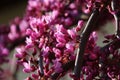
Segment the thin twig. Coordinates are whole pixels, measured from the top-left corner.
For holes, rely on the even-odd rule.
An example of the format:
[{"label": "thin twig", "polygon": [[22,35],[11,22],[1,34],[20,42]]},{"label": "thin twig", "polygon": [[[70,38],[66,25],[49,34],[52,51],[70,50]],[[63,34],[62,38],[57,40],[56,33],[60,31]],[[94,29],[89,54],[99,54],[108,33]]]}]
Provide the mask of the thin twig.
[{"label": "thin twig", "polygon": [[119,39],[120,37],[120,27],[119,29],[120,25],[120,21],[119,14],[120,10],[118,8],[120,7],[117,7],[119,3],[118,0],[112,0],[111,5],[112,8],[114,12],[113,16],[114,16],[116,24],[116,35]]},{"label": "thin twig", "polygon": [[39,67],[40,65],[39,69],[40,67],[40,72],[43,77],[44,73],[43,69],[44,71],[43,66],[43,56],[41,54],[39,60]]}]

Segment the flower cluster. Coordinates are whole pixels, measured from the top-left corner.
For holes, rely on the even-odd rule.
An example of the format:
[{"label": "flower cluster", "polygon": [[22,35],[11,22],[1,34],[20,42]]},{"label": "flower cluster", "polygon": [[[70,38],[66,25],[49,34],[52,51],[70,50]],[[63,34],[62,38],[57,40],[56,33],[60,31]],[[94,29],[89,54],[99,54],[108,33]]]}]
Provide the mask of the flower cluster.
[{"label": "flower cluster", "polygon": [[[120,61],[119,44],[120,46],[119,32],[120,34],[119,25],[119,16],[120,18],[119,11],[120,13],[119,4],[115,2],[117,1],[115,0],[28,0],[28,3],[25,15],[22,19],[18,18],[18,17],[13,20],[8,27],[4,26],[0,26],[0,65],[8,60],[6,58],[10,52],[15,49],[16,51],[15,57],[18,59],[16,65],[20,64],[24,67],[23,70],[24,73],[28,73],[32,74],[25,79],[28,80],[49,80],[47,79],[57,80],[59,79],[68,73],[70,73],[70,77],[74,79],[75,80],[85,80],[100,79],[104,80],[115,79],[120,79],[120,69],[119,65]],[[106,40],[102,42],[109,44],[102,47],[98,46],[96,42],[97,42],[97,32],[95,31],[97,27],[101,26],[101,24],[105,24],[106,21],[114,19],[115,17],[116,25],[116,30],[117,30],[116,34],[106,36]],[[83,54],[81,60],[79,63],[79,58],[80,58],[79,54]],[[73,67],[76,70],[77,70],[76,67],[81,69],[80,70],[76,71],[73,71]],[[105,20],[103,15],[107,15]],[[74,72],[74,74],[71,74],[70,70]],[[86,22],[87,21],[85,28],[84,29],[84,25]],[[80,63],[81,67],[78,67]],[[77,63],[77,60],[79,64],[75,64]],[[85,50],[80,50],[80,49],[84,49]],[[78,74],[75,73],[80,73],[80,75]],[[112,17],[110,16],[114,16],[114,18]]]},{"label": "flower cluster", "polygon": [[[77,46],[78,41],[79,37],[77,33],[81,28],[83,22],[81,21],[80,20],[77,26],[77,27],[70,29],[66,29],[65,30],[64,25],[57,24],[51,25],[51,20],[50,22],[48,17],[47,19],[48,16],[44,16],[40,19],[41,18],[31,18],[30,20],[30,24],[31,28],[32,29],[28,28],[26,34],[30,36],[26,38],[26,43],[25,50],[18,49],[18,54],[16,54],[16,57],[18,57],[20,61],[25,67],[24,72],[29,72],[38,71],[40,70],[41,73],[39,74],[39,77],[38,77],[34,79],[39,79],[40,76],[42,77],[43,77],[43,75],[40,75],[41,74],[44,74],[44,78],[45,77],[51,77],[50,73],[51,74],[56,73],[63,73],[64,71],[62,67],[65,64],[75,59],[75,55],[74,52]],[[44,69],[44,71],[39,69],[40,67],[43,67]],[[42,58],[43,63],[42,61],[41,63],[41,59],[38,58]],[[31,52],[32,52],[32,54],[28,53]],[[30,50],[34,50],[33,52]],[[53,64],[52,66],[50,65]]]},{"label": "flower cluster", "polygon": [[[30,75],[32,76],[27,78],[27,80],[32,79],[38,79],[36,80],[43,79],[49,79],[47,78],[54,79],[58,79],[74,67],[74,64],[76,56],[76,52],[79,47],[79,39],[80,41],[79,32],[80,31],[83,24],[84,18],[82,18],[83,13],[84,14],[88,14],[89,15],[95,7],[101,7],[102,10],[102,5],[106,2],[107,4],[107,0],[93,0],[87,1],[89,0],[84,1],[80,0],[71,1],[71,0],[67,2],[66,1],[56,0],[57,1],[52,0],[44,1],[46,0],[41,1],[35,0],[36,1],[30,0],[29,0],[27,8],[27,11],[26,16],[28,17],[29,21],[28,21],[30,26],[31,27],[26,30],[26,34],[29,36],[26,39],[26,46],[24,46],[24,48],[17,49],[18,54],[17,52],[16,56],[19,60],[19,64],[20,62],[24,67],[23,71],[27,73],[33,73]],[[97,46],[96,41],[97,41],[95,32],[93,32],[88,40],[84,55],[84,63],[82,69],[82,75],[81,73],[80,79],[85,79],[89,80],[92,79],[101,78],[105,79],[105,77],[100,74],[105,74],[103,70],[101,69],[104,67],[101,62],[101,60],[104,62],[103,60],[108,57],[109,56],[107,56],[103,58],[102,56],[100,47]],[[107,78],[112,78],[107,74],[105,75],[109,77]],[[64,67],[66,66],[72,66],[70,67]],[[78,24],[77,26],[74,24]],[[108,66],[106,62],[105,64]],[[81,4],[82,6],[78,5]],[[108,11],[105,12],[109,13]],[[77,27],[72,27],[75,26]]]},{"label": "flower cluster", "polygon": [[[26,33],[29,37],[26,38],[26,44],[27,44],[24,48],[26,49],[17,49],[18,54],[17,52],[16,56],[19,60],[19,61],[25,68],[22,70],[27,73],[38,72],[35,74],[33,73],[31,79],[49,78],[56,79],[60,77],[58,76],[63,76],[67,71],[72,69],[74,67],[67,68],[63,67],[69,65],[71,66],[74,65],[75,58],[76,52],[75,52],[77,49],[79,45],[79,40],[80,38],[78,33],[83,25],[83,20],[80,20],[82,15],[85,14],[80,12],[83,10],[87,10],[85,9],[80,9],[80,7],[78,4],[78,2],[84,5],[82,8],[86,5],[84,4],[93,3],[95,2],[87,2],[81,3],[84,1],[69,1],[67,2],[63,0],[63,1],[58,0],[54,1],[42,1],[34,0],[36,1],[30,0],[29,0],[27,8],[27,16],[29,16],[29,22],[30,28],[27,29]],[[98,54],[96,53],[99,50],[98,47],[94,48],[96,46],[95,42],[96,40],[95,33],[93,33],[93,37],[92,35],[88,44],[88,49],[90,48],[90,50],[88,50],[87,51],[85,55],[87,60],[94,58],[96,60]],[[92,49],[91,48],[94,50],[90,52],[90,53],[88,52]],[[75,26],[77,27],[72,27],[72,28],[69,26]],[[76,21],[78,25],[77,26],[75,25],[76,23]],[[33,76],[34,75],[38,76],[37,77]],[[30,79],[30,76],[29,78],[26,79]],[[90,13],[89,11],[88,15]],[[79,16],[81,16],[80,17],[76,17]],[[93,54],[91,53],[94,52]]]}]

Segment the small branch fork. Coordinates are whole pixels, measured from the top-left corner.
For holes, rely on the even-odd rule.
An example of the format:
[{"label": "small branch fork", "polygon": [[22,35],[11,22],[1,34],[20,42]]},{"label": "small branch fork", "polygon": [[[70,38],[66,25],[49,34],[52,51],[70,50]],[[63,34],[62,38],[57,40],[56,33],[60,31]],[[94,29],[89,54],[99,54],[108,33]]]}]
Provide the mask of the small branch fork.
[{"label": "small branch fork", "polygon": [[111,0],[108,0],[104,5],[102,8],[100,6],[96,6],[95,10],[94,10],[89,19],[80,37],[82,37],[80,39],[80,43],[76,58],[75,63],[74,71],[73,74],[75,77],[75,79],[73,80],[79,80],[82,67],[83,60],[83,56],[87,42],[90,36],[90,35],[93,31],[95,26],[98,22],[99,18],[103,12],[106,8],[108,4],[109,4]]}]

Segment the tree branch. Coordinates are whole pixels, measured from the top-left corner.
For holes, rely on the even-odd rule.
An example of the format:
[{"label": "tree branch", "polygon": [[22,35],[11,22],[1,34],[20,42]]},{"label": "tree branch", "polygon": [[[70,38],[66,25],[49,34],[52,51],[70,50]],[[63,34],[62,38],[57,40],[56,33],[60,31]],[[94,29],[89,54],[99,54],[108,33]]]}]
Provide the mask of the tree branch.
[{"label": "tree branch", "polygon": [[88,39],[90,35],[93,30],[94,24],[96,24],[96,23],[99,13],[98,9],[96,9],[91,15],[85,27],[85,28],[80,37],[81,37],[80,43],[76,58],[74,71],[74,75],[78,78],[80,77],[80,74],[83,60],[83,56],[84,52]]},{"label": "tree branch", "polygon": [[108,5],[110,1],[111,0],[107,1],[101,9],[100,8],[99,4],[91,15],[82,33],[80,37],[82,37],[80,39],[80,43],[76,58],[75,62],[74,73],[73,73],[76,79],[74,80],[79,80],[80,74],[82,67],[83,60],[83,56],[87,42],[91,33],[93,32],[93,29],[98,22],[99,19],[101,15],[106,8],[107,4]]}]

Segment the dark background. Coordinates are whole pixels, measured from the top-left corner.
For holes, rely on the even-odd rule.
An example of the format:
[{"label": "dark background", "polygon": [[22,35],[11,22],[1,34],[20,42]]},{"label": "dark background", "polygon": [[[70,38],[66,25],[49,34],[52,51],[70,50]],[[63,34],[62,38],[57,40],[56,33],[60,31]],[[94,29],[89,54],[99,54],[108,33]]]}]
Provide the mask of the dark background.
[{"label": "dark background", "polygon": [[[14,19],[16,17],[23,17],[24,16],[27,4],[27,1],[29,0],[0,0],[0,25],[5,25],[3,24],[8,25],[10,21]],[[22,72],[22,68],[20,68],[20,71],[19,71],[17,76],[18,80],[24,80],[27,76],[29,74],[26,74]],[[11,64],[7,65],[9,64],[4,64],[2,67],[11,71],[14,69],[12,68],[8,65],[13,65],[12,62]],[[13,57],[13,54],[12,54],[9,56],[12,60]],[[9,79],[7,80],[14,80],[10,77],[8,77]],[[13,50],[12,53],[16,53],[15,52],[15,50]]]},{"label": "dark background", "polygon": [[0,0],[0,24],[8,24],[10,21],[11,20],[15,18],[17,16],[22,17],[24,15],[25,11],[25,10],[27,3],[28,0]]}]

